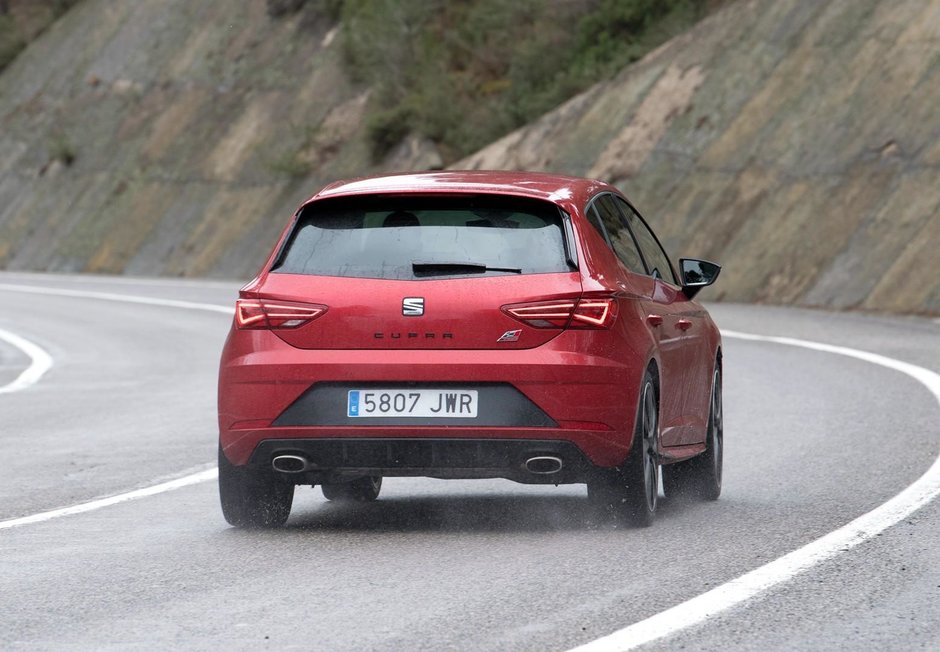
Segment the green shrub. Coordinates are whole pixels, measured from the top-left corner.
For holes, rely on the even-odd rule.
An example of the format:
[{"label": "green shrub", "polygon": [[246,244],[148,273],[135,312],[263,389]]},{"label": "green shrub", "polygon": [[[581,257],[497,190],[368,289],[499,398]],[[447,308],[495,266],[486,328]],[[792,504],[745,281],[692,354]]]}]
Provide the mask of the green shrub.
[{"label": "green shrub", "polygon": [[412,131],[436,142],[447,162],[460,158],[533,119],[638,58],[678,31],[686,29],[722,0],[513,0],[461,0],[343,0],[341,14],[344,61],[353,78],[375,88],[369,110],[368,133],[375,157],[380,158]]}]

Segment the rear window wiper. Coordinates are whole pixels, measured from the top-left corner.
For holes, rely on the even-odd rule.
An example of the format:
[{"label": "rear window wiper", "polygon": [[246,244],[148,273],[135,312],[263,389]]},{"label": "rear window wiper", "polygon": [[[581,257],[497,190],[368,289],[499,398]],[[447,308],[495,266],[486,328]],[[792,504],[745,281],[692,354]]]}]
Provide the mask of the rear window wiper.
[{"label": "rear window wiper", "polygon": [[499,267],[492,267],[483,263],[471,262],[445,262],[441,261],[435,262],[413,261],[412,266],[414,274],[453,274],[474,273],[497,272],[505,272],[521,274],[522,272],[521,268]]}]

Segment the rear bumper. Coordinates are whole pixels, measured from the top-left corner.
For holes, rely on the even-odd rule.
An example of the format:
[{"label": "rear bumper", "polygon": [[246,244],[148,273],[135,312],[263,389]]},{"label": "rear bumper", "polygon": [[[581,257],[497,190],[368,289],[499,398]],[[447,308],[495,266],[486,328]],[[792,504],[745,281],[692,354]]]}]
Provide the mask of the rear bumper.
[{"label": "rear bumper", "polygon": [[[628,354],[625,361],[582,352],[586,348],[582,333],[565,332],[539,348],[514,350],[299,350],[266,331],[232,331],[223,352],[219,385],[219,422],[221,447],[232,464],[256,463],[255,451],[268,449],[272,442],[296,441],[299,450],[312,441],[390,440],[487,442],[500,441],[554,442],[559,446],[573,445],[591,466],[612,467],[622,463],[631,447],[638,389],[646,361]],[[536,428],[528,424],[472,425],[427,424],[350,425],[339,420],[331,425],[309,424],[284,425],[280,416],[314,386],[340,383],[510,384],[550,418],[551,424]],[[444,467],[422,467],[426,470],[446,471]],[[508,472],[484,477],[511,477]],[[345,411],[345,404],[336,406],[336,411]]]}]

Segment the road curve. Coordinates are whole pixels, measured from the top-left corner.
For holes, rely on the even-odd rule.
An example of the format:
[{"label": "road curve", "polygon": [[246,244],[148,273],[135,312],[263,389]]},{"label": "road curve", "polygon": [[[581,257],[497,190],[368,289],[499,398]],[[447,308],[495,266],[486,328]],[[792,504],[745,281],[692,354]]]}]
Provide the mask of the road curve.
[{"label": "road curve", "polygon": [[[655,526],[639,531],[593,522],[582,486],[543,488],[498,481],[387,480],[379,503],[362,506],[328,505],[316,491],[301,489],[286,529],[264,532],[231,530],[221,519],[214,482],[205,481],[72,515],[0,530],[0,648],[126,648],[282,648],[340,650],[567,650],[643,620],[808,544],[883,503],[917,479],[935,461],[940,445],[940,411],[933,396],[915,380],[888,369],[829,353],[730,338],[725,340],[726,471],[724,496],[715,504],[691,505],[664,501]],[[4,458],[0,483],[0,522],[113,496],[207,471],[215,454],[215,375],[237,283],[0,274],[0,327],[47,350],[56,363],[34,387],[0,396]],[[651,643],[650,649],[940,649],[940,549],[940,509],[936,501],[868,541],[704,623]],[[722,329],[794,337],[861,349],[940,371],[940,326],[935,321],[716,304],[710,308]],[[123,295],[223,307],[219,312],[155,303],[127,303],[101,295]],[[28,361],[0,349],[1,383]]]}]

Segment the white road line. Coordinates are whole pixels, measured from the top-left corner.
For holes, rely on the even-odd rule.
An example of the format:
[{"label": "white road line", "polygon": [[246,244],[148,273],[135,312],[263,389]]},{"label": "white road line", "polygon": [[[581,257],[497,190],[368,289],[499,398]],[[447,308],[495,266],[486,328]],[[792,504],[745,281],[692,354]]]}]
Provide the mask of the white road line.
[{"label": "white road line", "polygon": [[53,359],[48,353],[37,345],[11,332],[0,329],[0,339],[19,349],[29,357],[31,361],[29,367],[20,373],[18,377],[11,382],[0,387],[0,394],[10,393],[22,390],[35,384],[53,365]]},{"label": "white road line", "polygon": [[0,530],[47,521],[64,516],[85,513],[124,502],[168,492],[173,490],[215,479],[218,473],[217,468],[211,468],[169,481],[143,488],[63,508],[56,509],[23,517],[0,521]]},{"label": "white road line", "polygon": [[[704,622],[722,612],[737,606],[813,567],[872,538],[924,506],[940,494],[940,455],[930,468],[916,481],[887,502],[836,530],[786,555],[687,601],[606,636],[575,648],[569,652],[606,652],[630,650]],[[921,367],[876,354],[844,347],[785,337],[770,337],[723,330],[723,337],[793,346],[851,357],[901,372],[920,382],[940,401],[940,375]]]},{"label": "white road line", "polygon": [[[47,521],[64,516],[89,512],[120,503],[158,494],[215,479],[217,475],[217,468],[211,468],[187,476],[139,489],[100,499],[22,517],[0,521],[0,530]],[[102,292],[28,286],[0,283],[0,290],[42,295],[84,298],[215,312],[232,315],[234,308],[218,305]],[[39,347],[11,333],[0,330],[0,337],[24,351],[34,360],[34,364],[10,384],[0,388],[0,393],[16,390],[8,388],[15,385],[15,389],[22,389],[21,382],[25,376],[30,385],[34,383],[52,366],[52,359]]]},{"label": "white road line", "polygon": [[229,315],[233,314],[234,307],[185,301],[104,292],[41,287],[0,283],[0,290],[42,295],[97,299],[102,300],[139,304],[160,306],[225,313]]},{"label": "white road line", "polygon": [[102,283],[120,285],[167,287],[218,288],[222,289],[229,288],[235,290],[245,284],[244,280],[218,280],[183,278],[142,277],[126,276],[92,275],[86,274],[72,275],[53,273],[31,272],[13,272],[5,271],[0,273],[0,281],[9,281],[13,282],[21,280],[32,281],[40,281],[44,283]]}]

